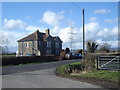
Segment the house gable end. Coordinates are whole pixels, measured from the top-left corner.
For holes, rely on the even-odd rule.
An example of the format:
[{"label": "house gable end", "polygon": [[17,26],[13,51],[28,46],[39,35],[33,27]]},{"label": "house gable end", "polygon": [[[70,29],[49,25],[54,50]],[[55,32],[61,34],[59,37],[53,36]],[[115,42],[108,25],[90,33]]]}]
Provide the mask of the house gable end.
[{"label": "house gable end", "polygon": [[53,40],[52,36],[48,35],[49,36],[45,36],[44,40],[47,41],[49,41]]},{"label": "house gable end", "polygon": [[56,42],[60,42],[63,43],[59,37],[54,37],[54,41]]}]

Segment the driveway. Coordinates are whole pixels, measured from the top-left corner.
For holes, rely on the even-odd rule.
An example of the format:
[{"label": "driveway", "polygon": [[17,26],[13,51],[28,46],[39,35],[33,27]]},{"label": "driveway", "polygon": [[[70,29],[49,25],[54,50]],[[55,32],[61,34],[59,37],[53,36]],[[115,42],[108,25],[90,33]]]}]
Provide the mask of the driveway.
[{"label": "driveway", "polygon": [[1,70],[3,70],[2,81],[2,88],[100,88],[100,86],[97,86],[93,85],[83,82],[75,81],[68,79],[59,77],[54,74],[54,72],[56,68],[57,67],[61,65],[69,63],[81,61],[79,60],[68,60],[66,61],[61,61],[45,63],[39,64],[29,65],[19,66],[9,67],[5,67]]}]

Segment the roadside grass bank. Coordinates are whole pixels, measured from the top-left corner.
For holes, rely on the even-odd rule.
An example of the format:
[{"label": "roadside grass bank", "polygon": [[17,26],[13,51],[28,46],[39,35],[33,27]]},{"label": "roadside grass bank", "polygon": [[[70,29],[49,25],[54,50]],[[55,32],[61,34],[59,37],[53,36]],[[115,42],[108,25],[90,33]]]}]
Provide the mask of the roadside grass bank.
[{"label": "roadside grass bank", "polygon": [[90,83],[92,84],[102,86],[100,87],[111,89],[116,88],[120,88],[120,71],[100,70],[95,70],[91,72],[87,72],[83,71],[82,67],[83,68],[84,68],[80,62],[76,62],[78,63],[73,63],[64,65],[57,68],[55,73],[57,73],[55,74],[61,77],[68,78],[74,80],[85,82]]}]

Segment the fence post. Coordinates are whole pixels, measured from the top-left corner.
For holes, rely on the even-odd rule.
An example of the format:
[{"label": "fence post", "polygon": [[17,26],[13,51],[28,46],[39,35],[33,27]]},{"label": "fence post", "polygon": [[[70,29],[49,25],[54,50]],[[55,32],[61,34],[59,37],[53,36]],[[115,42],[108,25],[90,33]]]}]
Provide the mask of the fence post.
[{"label": "fence post", "polygon": [[97,70],[99,70],[99,56],[97,56]]}]

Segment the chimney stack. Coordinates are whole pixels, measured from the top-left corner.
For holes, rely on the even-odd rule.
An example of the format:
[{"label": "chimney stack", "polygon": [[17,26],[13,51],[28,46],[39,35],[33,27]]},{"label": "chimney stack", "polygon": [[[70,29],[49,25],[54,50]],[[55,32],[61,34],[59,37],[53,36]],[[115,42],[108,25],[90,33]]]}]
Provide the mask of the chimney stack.
[{"label": "chimney stack", "polygon": [[36,35],[36,40],[38,40],[38,36],[39,30],[37,28]]},{"label": "chimney stack", "polygon": [[46,35],[50,35],[50,30],[48,29],[46,29]]}]

